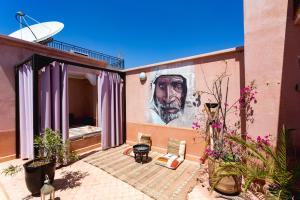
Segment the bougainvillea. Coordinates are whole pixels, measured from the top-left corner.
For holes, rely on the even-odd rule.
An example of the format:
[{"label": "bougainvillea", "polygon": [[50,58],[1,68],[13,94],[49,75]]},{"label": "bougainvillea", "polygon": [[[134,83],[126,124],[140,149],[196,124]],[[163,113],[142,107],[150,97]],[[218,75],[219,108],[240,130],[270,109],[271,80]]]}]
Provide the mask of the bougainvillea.
[{"label": "bougainvillea", "polygon": [[[230,105],[227,99],[228,93],[229,77],[224,73],[215,80],[212,88],[208,88],[208,91],[200,92],[203,95],[209,95],[209,99],[213,99],[213,103],[217,103],[218,107],[216,116],[213,120],[211,119],[196,116],[196,120],[192,123],[192,128],[198,132],[213,144],[208,145],[205,151],[206,155],[216,159],[222,159],[226,161],[240,161],[243,155],[243,151],[240,146],[227,139],[227,136],[236,135],[247,138],[246,126],[254,122],[254,113],[253,104],[257,104],[257,99],[256,97],[257,93],[254,81],[240,90],[240,97]],[[270,143],[268,137],[258,137],[256,142],[266,143]],[[222,91],[224,80],[227,86],[225,93]],[[203,111],[201,111],[199,115],[203,115]],[[245,126],[241,126],[243,122]]]}]

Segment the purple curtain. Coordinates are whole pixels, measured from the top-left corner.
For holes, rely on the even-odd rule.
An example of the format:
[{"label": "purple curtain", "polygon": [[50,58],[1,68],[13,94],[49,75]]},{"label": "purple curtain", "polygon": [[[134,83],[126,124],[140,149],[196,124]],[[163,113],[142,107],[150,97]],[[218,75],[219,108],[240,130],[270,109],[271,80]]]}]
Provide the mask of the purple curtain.
[{"label": "purple curtain", "polygon": [[52,127],[51,124],[51,117],[47,117],[50,116],[51,116],[51,84],[50,67],[46,67],[42,69],[41,74],[41,109],[40,107],[41,115],[41,131],[45,131],[43,130],[48,127]]},{"label": "purple curtain", "polygon": [[106,72],[103,71],[98,77],[98,123],[102,130],[101,139],[102,145],[102,149],[109,149],[107,148],[118,146],[124,143],[123,126],[123,102],[122,98],[123,94],[123,81],[120,76],[120,75],[116,73]]},{"label": "purple curtain", "polygon": [[24,64],[19,70],[19,100],[20,122],[20,155],[22,159],[27,158],[33,158],[33,103],[33,73],[32,66],[28,64]]},{"label": "purple curtain", "polygon": [[43,132],[45,128],[52,128],[50,129],[61,131],[63,140],[64,142],[68,137],[69,125],[69,121],[68,114],[69,116],[68,95],[68,69],[66,65],[62,63],[54,62],[41,69],[41,100],[40,104],[41,108],[41,132]]},{"label": "purple curtain", "polygon": [[62,83],[61,87],[62,93],[62,138],[64,142],[69,138],[69,104],[68,81],[68,69],[67,65],[63,64],[62,65]]}]

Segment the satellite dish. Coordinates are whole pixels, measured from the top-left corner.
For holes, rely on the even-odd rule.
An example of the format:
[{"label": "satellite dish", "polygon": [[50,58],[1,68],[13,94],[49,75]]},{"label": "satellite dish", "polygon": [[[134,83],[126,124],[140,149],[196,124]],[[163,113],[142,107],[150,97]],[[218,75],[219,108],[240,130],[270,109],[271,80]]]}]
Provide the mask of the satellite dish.
[{"label": "satellite dish", "polygon": [[[17,12],[16,17],[17,20],[20,24],[20,30],[14,32],[9,35],[9,36],[20,39],[32,42],[41,42],[46,40],[50,38],[61,31],[64,27],[64,24],[60,22],[54,22],[56,21],[51,22],[47,22],[41,23],[20,11],[21,12]],[[29,26],[28,21],[27,23],[26,17],[31,20],[36,22],[36,24],[32,25]]]},{"label": "satellite dish", "polygon": [[62,30],[64,26],[62,23],[58,22],[43,22],[45,23],[41,23],[29,26],[30,27],[25,27],[21,29],[10,34],[9,36],[20,39],[32,42],[40,42],[45,40],[53,36]]}]

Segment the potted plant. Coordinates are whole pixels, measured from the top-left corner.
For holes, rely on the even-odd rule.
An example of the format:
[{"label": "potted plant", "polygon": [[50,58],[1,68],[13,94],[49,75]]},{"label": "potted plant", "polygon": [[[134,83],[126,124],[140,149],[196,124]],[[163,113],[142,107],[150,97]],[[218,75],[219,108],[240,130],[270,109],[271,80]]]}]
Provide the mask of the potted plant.
[{"label": "potted plant", "polygon": [[54,179],[56,166],[63,165],[69,161],[74,158],[74,153],[68,154],[68,143],[63,143],[59,132],[54,131],[46,127],[44,134],[37,136],[34,140],[35,149],[37,153],[36,157],[32,160],[29,161],[24,164],[25,177],[26,185],[29,191],[34,195],[38,194],[40,193],[40,189],[43,185],[45,179],[45,175],[48,175],[51,183],[52,183]]},{"label": "potted plant", "polygon": [[[240,97],[230,105],[228,103],[229,77],[225,72],[217,77],[210,88],[207,84],[207,91],[202,91],[196,92],[203,97],[203,95],[207,95],[211,102],[205,104],[204,109],[206,112],[205,122],[203,122],[203,113],[201,110],[193,123],[193,128],[197,130],[200,134],[204,136],[207,142],[206,150],[204,156],[200,159],[203,163],[208,156],[208,159],[209,180],[211,187],[224,194],[231,195],[240,193],[241,189],[241,182],[242,178],[241,174],[234,173],[233,163],[239,163],[243,161],[243,151],[240,146],[227,139],[227,135],[237,135],[241,136],[245,135],[245,127],[242,127],[242,123],[241,118],[242,118],[251,123],[253,122],[253,111],[252,104],[256,102],[255,94],[256,94],[254,81],[252,82],[246,87],[242,89]],[[204,125],[205,129],[200,129]]]},{"label": "potted plant", "polygon": [[228,136],[228,140],[229,140],[244,148],[244,151],[248,153],[244,154],[248,162],[242,162],[228,165],[228,167],[234,168],[234,173],[243,176],[245,180],[244,190],[247,191],[253,185],[257,187],[251,189],[262,188],[262,191],[257,191],[263,193],[266,199],[284,199],[288,200],[292,199],[296,199],[300,198],[295,196],[299,189],[295,187],[295,183],[299,175],[300,167],[299,163],[295,165],[294,169],[290,169],[288,166],[287,157],[287,146],[289,140],[290,130],[288,130],[283,127],[281,132],[278,135],[278,140],[276,148],[271,145],[270,140],[271,135],[259,136],[255,139],[249,136],[245,139],[238,136]]}]

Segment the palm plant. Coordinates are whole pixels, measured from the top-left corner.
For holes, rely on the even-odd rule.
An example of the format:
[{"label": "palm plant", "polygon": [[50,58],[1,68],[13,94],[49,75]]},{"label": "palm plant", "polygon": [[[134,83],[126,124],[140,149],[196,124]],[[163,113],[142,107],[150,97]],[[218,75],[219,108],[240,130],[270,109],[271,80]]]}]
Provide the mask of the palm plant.
[{"label": "palm plant", "polygon": [[279,135],[278,145],[276,149],[270,146],[266,140],[255,141],[250,139],[246,140],[238,136],[227,136],[227,139],[244,147],[246,153],[244,157],[247,162],[235,162],[221,163],[219,168],[215,173],[214,186],[224,177],[236,175],[242,175],[245,180],[244,190],[247,191],[254,182],[264,183],[268,186],[267,189],[266,195],[268,199],[293,199],[294,194],[297,189],[293,186],[300,170],[300,165],[297,165],[295,169],[291,170],[288,168],[287,157],[287,144],[290,130],[288,130],[283,127]]}]

